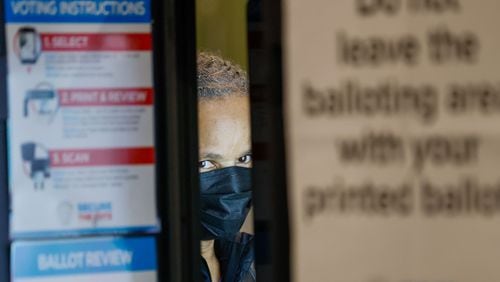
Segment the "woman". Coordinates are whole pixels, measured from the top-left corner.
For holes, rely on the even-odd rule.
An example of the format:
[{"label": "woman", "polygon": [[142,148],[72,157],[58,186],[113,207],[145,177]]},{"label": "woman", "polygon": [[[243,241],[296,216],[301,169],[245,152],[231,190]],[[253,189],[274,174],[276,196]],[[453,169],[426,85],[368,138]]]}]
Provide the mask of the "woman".
[{"label": "woman", "polygon": [[253,241],[253,235],[239,232],[251,206],[251,180],[250,169],[252,165],[250,130],[250,109],[248,93],[248,84],[246,73],[232,63],[217,56],[201,52],[198,57],[198,105],[200,160],[199,164],[200,178],[202,238],[201,244],[202,264],[202,273],[204,281],[221,281],[226,282],[255,281]]}]

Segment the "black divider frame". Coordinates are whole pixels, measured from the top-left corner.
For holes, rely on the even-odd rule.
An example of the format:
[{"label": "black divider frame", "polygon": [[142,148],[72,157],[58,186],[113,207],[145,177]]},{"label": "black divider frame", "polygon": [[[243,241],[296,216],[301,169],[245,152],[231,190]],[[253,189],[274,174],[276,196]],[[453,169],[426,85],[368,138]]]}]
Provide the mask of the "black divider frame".
[{"label": "black divider frame", "polygon": [[[6,153],[7,155],[6,144],[6,123],[2,116],[0,123],[0,282],[9,282],[10,258],[10,245],[8,231],[8,223],[9,209],[8,207],[9,201],[7,181],[7,160]],[[4,98],[0,98],[1,104],[5,102]],[[4,94],[3,88],[0,95]],[[2,84],[4,79],[1,80],[0,85]],[[3,69],[0,75],[3,75]],[[3,104],[0,107],[4,107]]]},{"label": "black divider frame", "polygon": [[[10,245],[8,233],[8,220],[9,210],[8,206],[9,202],[8,193],[7,178],[6,135],[6,128],[5,119],[2,118],[0,124],[0,282],[8,282],[10,275]],[[0,98],[1,102],[0,103],[4,103],[6,101],[2,98]],[[0,95],[4,95],[4,90],[0,91]],[[3,69],[0,74],[3,75]]]},{"label": "black divider frame", "polygon": [[157,184],[157,199],[162,230],[158,237],[158,259],[159,281],[195,282],[200,280],[199,206],[198,146],[196,66],[195,0],[153,0],[153,10],[154,65],[155,81]]},{"label": "black divider frame", "polygon": [[7,158],[7,103],[6,51],[5,23],[3,2],[0,6],[0,282],[6,282],[10,281],[10,251],[9,233],[8,229],[9,225],[8,221],[9,217],[9,204],[8,181]]},{"label": "black divider frame", "polygon": [[286,185],[286,169],[283,115],[282,58],[282,28],[281,1],[250,0],[248,7],[248,20],[249,64],[252,125],[252,137],[254,168],[253,173],[253,198],[255,218],[256,246],[256,268],[258,281],[290,281],[290,268],[289,261],[290,255],[288,211],[288,201]]}]

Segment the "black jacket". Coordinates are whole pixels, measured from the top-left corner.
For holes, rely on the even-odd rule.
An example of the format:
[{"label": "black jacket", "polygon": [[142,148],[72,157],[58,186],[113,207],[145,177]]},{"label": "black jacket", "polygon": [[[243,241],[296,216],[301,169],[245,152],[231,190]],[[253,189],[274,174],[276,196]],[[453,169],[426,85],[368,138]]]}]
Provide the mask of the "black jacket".
[{"label": "black jacket", "polygon": [[[256,282],[256,277],[254,261],[254,250],[253,235],[245,233],[241,233],[232,238],[215,240],[215,254],[220,264],[221,276],[221,282]],[[202,274],[202,281],[207,282],[220,282],[211,280],[210,273],[206,262],[202,257],[202,264],[201,268]]]}]

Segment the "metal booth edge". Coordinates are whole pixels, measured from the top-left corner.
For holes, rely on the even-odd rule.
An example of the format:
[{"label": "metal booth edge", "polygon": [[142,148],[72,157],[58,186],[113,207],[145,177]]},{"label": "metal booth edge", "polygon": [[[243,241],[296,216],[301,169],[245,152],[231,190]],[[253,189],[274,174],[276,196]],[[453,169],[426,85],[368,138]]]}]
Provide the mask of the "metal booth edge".
[{"label": "metal booth edge", "polygon": [[153,0],[153,25],[155,89],[157,170],[157,198],[162,231],[158,236],[158,265],[159,281],[195,282],[200,280],[199,209],[198,141],[197,108],[196,63],[195,0]]},{"label": "metal booth edge", "polygon": [[254,161],[253,180],[256,244],[256,268],[258,281],[290,281],[290,237],[286,172],[286,165],[283,104],[282,47],[282,1],[250,0],[248,6],[249,75],[250,82],[252,128],[252,141]]}]

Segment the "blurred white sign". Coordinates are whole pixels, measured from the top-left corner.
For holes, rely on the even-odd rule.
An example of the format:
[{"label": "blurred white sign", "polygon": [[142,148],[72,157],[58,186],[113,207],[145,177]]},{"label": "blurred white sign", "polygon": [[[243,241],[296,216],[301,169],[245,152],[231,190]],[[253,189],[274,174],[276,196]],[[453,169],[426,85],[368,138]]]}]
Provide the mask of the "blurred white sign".
[{"label": "blurred white sign", "polygon": [[500,38],[498,34],[500,2],[496,0],[373,0],[341,1],[317,0],[285,0],[284,5],[285,49],[285,98],[289,191],[292,231],[292,268],[294,281],[387,282],[481,282],[500,281],[498,239],[500,235],[500,126]]}]

